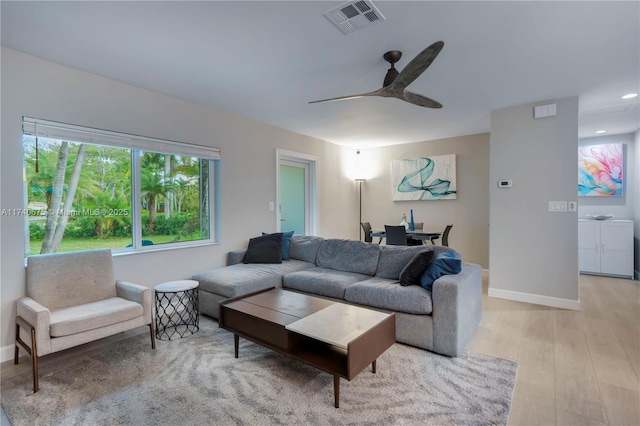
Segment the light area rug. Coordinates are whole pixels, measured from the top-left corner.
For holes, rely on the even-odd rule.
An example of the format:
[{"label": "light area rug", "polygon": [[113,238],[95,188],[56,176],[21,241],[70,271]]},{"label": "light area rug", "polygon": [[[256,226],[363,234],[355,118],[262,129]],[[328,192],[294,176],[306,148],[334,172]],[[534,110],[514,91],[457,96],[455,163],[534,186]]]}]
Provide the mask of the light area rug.
[{"label": "light area rug", "polygon": [[172,341],[158,341],[156,350],[151,349],[147,332],[73,357],[40,366],[40,392],[32,394],[32,375],[29,371],[1,382],[1,403],[13,425],[307,425],[419,425],[498,425],[507,423],[516,377],[517,365],[512,361],[466,352],[454,359],[396,343],[378,359],[376,375],[368,368],[351,381],[341,379],[340,409],[333,406],[333,379],[330,375],[240,338],[240,357],[235,359],[233,353],[233,334],[219,328],[217,322],[201,316],[200,331],[191,336]]}]

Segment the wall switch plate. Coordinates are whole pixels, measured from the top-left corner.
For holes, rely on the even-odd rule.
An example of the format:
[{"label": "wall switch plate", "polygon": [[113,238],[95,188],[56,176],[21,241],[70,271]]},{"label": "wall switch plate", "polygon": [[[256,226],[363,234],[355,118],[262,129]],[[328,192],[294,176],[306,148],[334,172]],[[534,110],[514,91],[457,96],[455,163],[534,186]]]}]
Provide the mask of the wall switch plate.
[{"label": "wall switch plate", "polygon": [[268,207],[269,211],[274,211],[274,202],[272,201],[270,201]]},{"label": "wall switch plate", "polygon": [[575,201],[568,201],[568,211],[571,212],[577,212],[577,202]]},{"label": "wall switch plate", "polygon": [[548,204],[548,211],[551,212],[567,212],[567,201],[549,201]]}]

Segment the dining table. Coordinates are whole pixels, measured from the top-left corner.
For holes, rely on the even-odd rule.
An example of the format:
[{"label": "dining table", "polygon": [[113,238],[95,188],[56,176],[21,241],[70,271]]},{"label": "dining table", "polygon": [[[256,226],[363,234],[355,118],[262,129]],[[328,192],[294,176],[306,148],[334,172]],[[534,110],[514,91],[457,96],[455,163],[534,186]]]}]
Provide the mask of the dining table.
[{"label": "dining table", "polygon": [[[440,238],[442,231],[426,231],[422,229],[417,229],[412,231],[407,229],[406,233],[408,238],[416,240],[421,240],[425,244],[433,238]],[[380,244],[385,237],[385,230],[373,229],[372,228],[371,235],[372,238],[379,238],[378,244]]]}]

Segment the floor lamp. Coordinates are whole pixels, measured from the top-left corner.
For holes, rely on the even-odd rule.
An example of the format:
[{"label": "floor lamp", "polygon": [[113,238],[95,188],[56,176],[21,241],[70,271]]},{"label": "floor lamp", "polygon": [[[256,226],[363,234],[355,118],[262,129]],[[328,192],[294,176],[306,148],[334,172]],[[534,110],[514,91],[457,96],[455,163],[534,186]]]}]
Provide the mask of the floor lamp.
[{"label": "floor lamp", "polygon": [[359,190],[358,189],[359,195],[359,222],[358,226],[360,231],[360,240],[362,240],[362,188],[362,183],[366,181],[367,180],[362,178],[358,178],[354,181],[358,182]]}]

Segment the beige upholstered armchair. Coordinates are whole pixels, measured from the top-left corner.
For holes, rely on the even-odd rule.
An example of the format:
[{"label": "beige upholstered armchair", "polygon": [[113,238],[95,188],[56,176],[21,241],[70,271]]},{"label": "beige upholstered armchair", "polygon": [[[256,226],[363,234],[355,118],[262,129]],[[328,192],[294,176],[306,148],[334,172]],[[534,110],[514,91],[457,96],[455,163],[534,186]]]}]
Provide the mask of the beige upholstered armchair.
[{"label": "beige upholstered armchair", "polygon": [[[14,363],[18,364],[19,344],[32,358],[34,393],[38,391],[38,357],[66,349],[145,325],[150,327],[152,349],[155,349],[155,335],[152,304],[152,289],[123,281],[114,281],[112,255],[109,249],[30,256],[27,260],[27,297],[17,300],[16,339]],[[30,332],[30,346],[20,338],[20,328]]]}]

